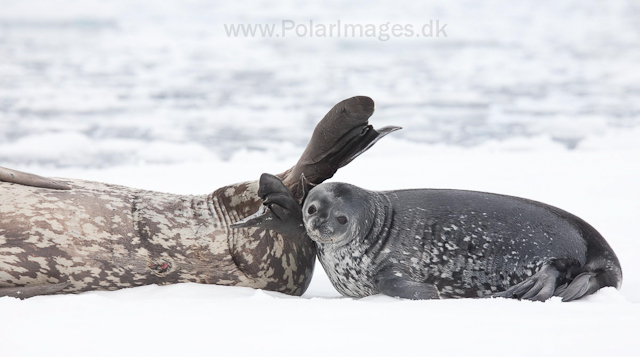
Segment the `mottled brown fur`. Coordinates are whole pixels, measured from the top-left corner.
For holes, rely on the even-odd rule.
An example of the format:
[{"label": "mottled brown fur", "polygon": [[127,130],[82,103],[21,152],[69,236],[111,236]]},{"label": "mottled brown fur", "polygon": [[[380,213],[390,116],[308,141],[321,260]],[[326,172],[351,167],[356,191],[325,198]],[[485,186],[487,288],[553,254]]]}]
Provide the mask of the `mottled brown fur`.
[{"label": "mottled brown fur", "polygon": [[262,203],[256,194],[258,182],[247,182],[221,188],[209,195],[185,196],[133,189],[126,187],[86,181],[57,179],[73,189],[61,191],[0,182],[0,287],[43,285],[68,281],[72,283],[63,292],[76,292],[92,290],[109,290],[151,284],[165,284],[190,282],[254,287],[301,295],[307,287],[312,274],[315,252],[313,245],[303,239],[294,240],[286,239],[270,231],[254,229],[232,230],[228,226],[251,212]]},{"label": "mottled brown fur", "polygon": [[[60,292],[67,293],[94,290],[109,290],[151,284],[166,284],[190,282],[260,288],[300,296],[309,285],[315,261],[315,245],[305,236],[286,237],[264,228],[231,229],[230,225],[250,215],[261,207],[257,180],[221,187],[209,195],[187,196],[141,190],[115,185],[71,179],[49,179],[0,167],[0,295],[16,296],[13,287],[30,288],[68,282]],[[318,125],[307,148],[297,164],[279,176],[301,201],[303,192],[327,179],[385,135],[397,129],[392,127],[376,131],[367,122],[374,109],[373,101],[366,97],[354,97],[336,104]],[[309,187],[299,187],[301,174],[307,176]],[[26,295],[36,295],[45,290],[31,289]]]}]

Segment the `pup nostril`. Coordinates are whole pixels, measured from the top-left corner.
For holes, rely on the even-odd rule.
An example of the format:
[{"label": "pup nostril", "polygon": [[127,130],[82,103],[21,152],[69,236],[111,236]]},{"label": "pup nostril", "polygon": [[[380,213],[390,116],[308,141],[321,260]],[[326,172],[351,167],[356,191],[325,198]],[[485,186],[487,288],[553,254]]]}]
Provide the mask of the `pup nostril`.
[{"label": "pup nostril", "polygon": [[308,214],[312,215],[317,212],[316,206],[312,205],[308,208]]},{"label": "pup nostril", "polygon": [[316,218],[311,223],[312,228],[315,230],[321,229],[319,228],[322,227],[325,222],[326,221],[324,221],[320,219]]}]

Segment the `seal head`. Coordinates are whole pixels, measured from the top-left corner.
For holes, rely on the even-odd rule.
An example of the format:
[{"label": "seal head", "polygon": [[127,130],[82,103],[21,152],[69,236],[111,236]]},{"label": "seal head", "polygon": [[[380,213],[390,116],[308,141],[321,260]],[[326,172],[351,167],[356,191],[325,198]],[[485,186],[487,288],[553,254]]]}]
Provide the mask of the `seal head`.
[{"label": "seal head", "polygon": [[334,247],[341,247],[353,240],[366,235],[371,230],[375,217],[375,206],[370,196],[363,190],[355,186],[346,184],[327,183],[313,189],[306,200],[303,209],[303,221],[309,236],[315,242],[321,244],[330,244]]}]

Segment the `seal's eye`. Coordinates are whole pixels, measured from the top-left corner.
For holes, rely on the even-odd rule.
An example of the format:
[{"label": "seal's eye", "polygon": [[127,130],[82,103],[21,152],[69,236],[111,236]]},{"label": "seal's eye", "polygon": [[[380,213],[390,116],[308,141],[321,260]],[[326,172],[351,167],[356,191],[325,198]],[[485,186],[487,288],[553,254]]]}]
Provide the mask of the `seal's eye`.
[{"label": "seal's eye", "polygon": [[344,216],[339,216],[338,218],[337,216],[337,221],[342,225],[346,224],[347,222],[347,218]]},{"label": "seal's eye", "polygon": [[316,206],[312,205],[308,208],[308,214],[312,215],[313,214],[317,212]]}]

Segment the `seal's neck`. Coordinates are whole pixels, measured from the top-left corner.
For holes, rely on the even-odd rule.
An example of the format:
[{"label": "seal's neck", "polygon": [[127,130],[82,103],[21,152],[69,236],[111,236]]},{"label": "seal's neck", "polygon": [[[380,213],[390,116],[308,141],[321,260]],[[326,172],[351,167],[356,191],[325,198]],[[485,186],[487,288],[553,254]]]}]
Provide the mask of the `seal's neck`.
[{"label": "seal's neck", "polygon": [[366,247],[364,254],[372,258],[377,257],[385,248],[388,242],[390,231],[394,216],[392,206],[387,196],[378,192],[370,192],[374,209],[374,214],[372,215],[373,223],[369,231],[361,237],[360,245]]}]

